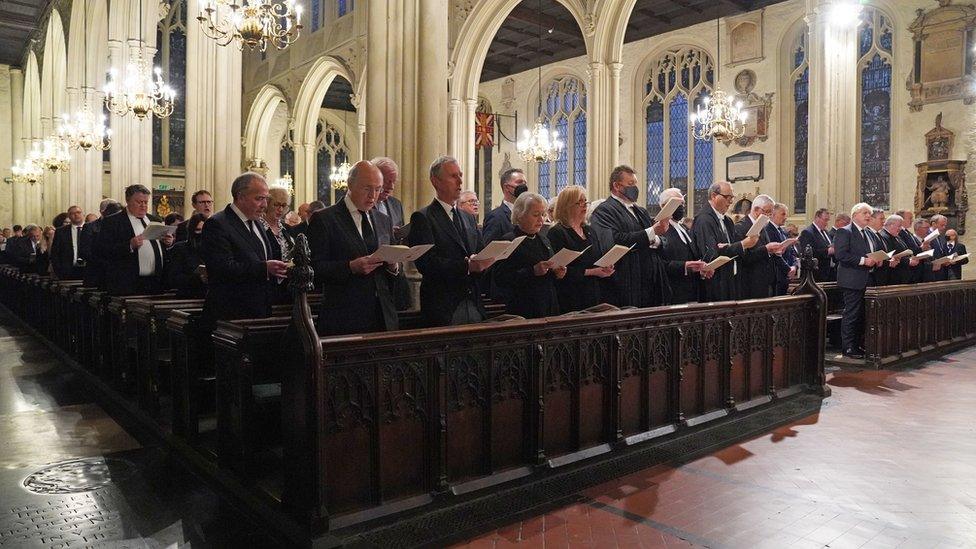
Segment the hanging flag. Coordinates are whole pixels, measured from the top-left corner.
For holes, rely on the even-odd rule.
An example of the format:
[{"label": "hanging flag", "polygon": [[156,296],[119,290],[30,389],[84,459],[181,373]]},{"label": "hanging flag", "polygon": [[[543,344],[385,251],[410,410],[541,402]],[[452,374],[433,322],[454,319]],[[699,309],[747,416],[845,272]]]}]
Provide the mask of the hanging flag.
[{"label": "hanging flag", "polygon": [[489,148],[494,145],[495,115],[492,113],[476,112],[476,119],[475,144],[476,148]]}]

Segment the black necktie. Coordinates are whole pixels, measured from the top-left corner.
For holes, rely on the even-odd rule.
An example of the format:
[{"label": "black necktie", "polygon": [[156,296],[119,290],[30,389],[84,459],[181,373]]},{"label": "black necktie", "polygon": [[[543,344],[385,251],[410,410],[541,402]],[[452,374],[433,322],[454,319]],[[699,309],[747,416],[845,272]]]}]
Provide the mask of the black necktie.
[{"label": "black necktie", "polygon": [[270,259],[271,256],[269,248],[262,230],[255,232],[255,220],[248,220],[249,229],[253,235],[259,238],[261,242],[264,253],[264,259],[266,260]]},{"label": "black necktie", "polygon": [[466,253],[470,253],[467,242],[462,219],[456,207],[453,207],[451,211],[452,220],[455,227],[460,237],[462,243],[465,249]]},{"label": "black necktie", "polygon": [[[161,250],[159,247],[159,243],[155,240],[151,240],[150,243],[153,253],[155,260],[154,273],[160,273],[163,265],[163,260]],[[144,218],[138,218],[145,229],[148,226]]]},{"label": "black necktie", "polygon": [[371,226],[367,213],[363,211],[358,211],[361,217],[362,237],[366,245],[367,250],[367,254],[373,254],[378,248],[378,243],[376,235]]},{"label": "black necktie", "polygon": [[820,229],[819,230],[819,231],[824,239],[828,246],[831,245],[831,241],[829,236],[824,230]]}]

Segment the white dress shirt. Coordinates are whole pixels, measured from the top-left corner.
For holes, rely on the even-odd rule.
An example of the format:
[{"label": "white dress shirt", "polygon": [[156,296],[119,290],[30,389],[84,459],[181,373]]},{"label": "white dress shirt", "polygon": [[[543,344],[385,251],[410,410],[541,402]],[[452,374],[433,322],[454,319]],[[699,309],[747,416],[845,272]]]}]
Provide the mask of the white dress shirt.
[{"label": "white dress shirt", "polygon": [[684,226],[672,219],[668,222],[675,230],[678,234],[682,241],[687,245],[691,245],[691,238]]},{"label": "white dress shirt", "polygon": [[[360,214],[358,209],[352,201],[347,193],[343,198],[343,202],[348,210],[356,228],[361,238],[363,238],[362,221],[362,217]],[[373,229],[373,234],[376,235],[375,227],[370,224],[371,229]],[[367,223],[370,223],[367,211]]]},{"label": "white dress shirt", "polygon": [[[153,251],[153,241],[145,241],[136,251],[138,255],[139,267],[139,276],[153,276],[156,272],[157,267],[155,255]],[[126,210],[126,213],[128,217],[135,236],[141,235],[144,231],[143,220],[148,225],[149,221],[144,218],[138,218]]]},{"label": "white dress shirt", "polygon": [[71,225],[72,248],[73,252],[73,265],[77,265],[79,257],[78,255],[79,249],[79,239],[80,231],[83,227],[83,223],[82,225]]}]

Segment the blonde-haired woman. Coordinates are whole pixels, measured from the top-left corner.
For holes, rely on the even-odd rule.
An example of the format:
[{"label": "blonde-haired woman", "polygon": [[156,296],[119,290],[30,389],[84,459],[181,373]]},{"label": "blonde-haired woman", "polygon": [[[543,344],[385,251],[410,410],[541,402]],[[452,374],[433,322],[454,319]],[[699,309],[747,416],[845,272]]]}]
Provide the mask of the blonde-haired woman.
[{"label": "blonde-haired woman", "polygon": [[553,248],[557,252],[565,248],[585,252],[568,266],[566,276],[557,282],[556,286],[561,312],[581,310],[601,303],[601,280],[614,274],[613,267],[603,268],[594,266],[594,262],[613,246],[609,234],[590,225],[586,221],[588,206],[586,191],[583,187],[573,185],[567,187],[560,192],[556,200],[554,215],[555,224],[550,228],[547,235]]},{"label": "blonde-haired woman", "polygon": [[524,191],[513,204],[512,213],[513,231],[503,236],[504,240],[512,240],[521,236],[527,237],[510,256],[493,267],[499,284],[508,288],[513,298],[507,302],[506,312],[528,318],[537,318],[559,314],[559,305],[554,282],[566,275],[566,267],[553,267],[550,260],[554,253],[546,237],[540,233],[546,217],[547,201],[540,195]]}]

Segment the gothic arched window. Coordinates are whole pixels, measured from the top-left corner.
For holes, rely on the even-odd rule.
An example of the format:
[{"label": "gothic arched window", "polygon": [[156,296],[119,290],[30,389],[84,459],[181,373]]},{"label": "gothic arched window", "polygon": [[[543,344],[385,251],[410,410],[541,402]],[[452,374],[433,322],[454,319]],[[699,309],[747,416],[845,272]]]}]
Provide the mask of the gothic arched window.
[{"label": "gothic arched window", "polygon": [[790,91],[793,107],[792,149],[794,213],[805,213],[808,182],[808,170],[807,161],[808,157],[809,81],[809,70],[807,54],[807,42],[808,28],[804,25],[798,34],[789,52],[790,68]]},{"label": "gothic arched window", "polygon": [[337,0],[337,16],[342,17],[347,14],[354,10],[354,0]]},{"label": "gothic arched window", "polygon": [[893,27],[890,19],[879,10],[866,7],[862,12],[858,38],[858,55],[860,130],[860,199],[874,206],[888,209],[890,200],[890,165],[892,70],[893,60],[892,53]]},{"label": "gothic arched window", "polygon": [[316,162],[317,198],[327,205],[331,205],[343,198],[344,192],[333,189],[330,177],[333,166],[338,166],[348,160],[348,147],[345,139],[337,128],[327,122],[320,120],[317,127],[316,148]]},{"label": "gothic arched window", "polygon": [[572,76],[562,76],[552,80],[543,89],[545,94],[541,116],[544,124],[557,132],[564,145],[556,161],[540,164],[538,181],[539,193],[548,199],[555,196],[567,186],[573,184],[586,187],[586,90],[581,80]]},{"label": "gothic arched window", "polygon": [[165,81],[177,92],[172,114],[165,118],[152,117],[152,156],[154,165],[164,167],[185,167],[186,118],[185,111],[186,83],[186,24],[185,5],[183,0],[173,0],[166,16],[157,25],[156,41],[157,49],[153,60],[154,65],[161,68]]},{"label": "gothic arched window", "polygon": [[284,138],[282,141],[279,154],[279,176],[282,177],[287,174],[291,175],[293,181],[295,177],[295,156],[294,145],[287,131]]},{"label": "gothic arched window", "polygon": [[713,63],[708,53],[696,48],[683,48],[666,52],[651,64],[644,80],[644,96],[642,104],[645,119],[644,138],[646,169],[646,204],[651,211],[658,211],[658,195],[667,187],[675,187],[692,196],[689,206],[689,214],[707,202],[707,190],[713,181],[713,141],[695,140],[692,134],[689,113],[710,93],[713,81]]},{"label": "gothic arched window", "polygon": [[322,0],[311,0],[311,12],[310,16],[311,22],[311,32],[315,32],[321,25],[321,4]]}]

